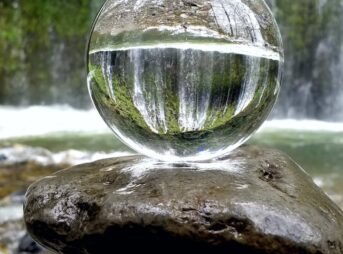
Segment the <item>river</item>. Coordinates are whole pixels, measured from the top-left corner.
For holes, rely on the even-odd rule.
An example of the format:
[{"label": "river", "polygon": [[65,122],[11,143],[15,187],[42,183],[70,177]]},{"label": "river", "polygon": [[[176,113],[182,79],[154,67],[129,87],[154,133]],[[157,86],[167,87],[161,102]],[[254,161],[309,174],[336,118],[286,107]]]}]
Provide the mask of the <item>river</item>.
[{"label": "river", "polygon": [[[67,9],[65,1],[27,1],[14,0],[0,2],[0,12],[3,22],[0,22],[0,51],[6,53],[0,60],[0,253],[14,253],[19,240],[25,233],[22,221],[22,203],[26,185],[39,177],[54,172],[50,165],[73,165],[108,157],[128,155],[134,153],[117,139],[108,129],[96,111],[92,109],[86,85],[84,50],[89,30],[93,19],[104,0],[69,1]],[[283,0],[266,0],[276,16],[283,37],[285,49],[285,63],[284,80],[278,102],[271,117],[252,138],[249,143],[279,149],[288,154],[310,174],[314,181],[343,209],[343,71],[343,9],[342,0],[313,0],[305,1]],[[39,172],[32,172],[25,167],[32,168],[32,165],[39,165]],[[34,105],[53,105],[57,103],[66,106],[31,106]]]},{"label": "river", "polygon": [[[52,163],[65,163],[76,164],[112,156],[120,156],[135,153],[114,137],[95,110],[82,110],[74,109],[68,106],[34,106],[26,108],[0,107],[0,114],[4,120],[0,122],[0,147],[11,147],[20,144],[29,147],[48,149],[52,154]],[[313,177],[315,182],[326,191],[331,198],[343,208],[343,153],[343,123],[337,123],[312,120],[270,120],[265,123],[249,142],[250,143],[279,149],[288,154],[308,172]],[[26,150],[25,155],[11,156],[14,150],[6,149],[6,159],[12,159],[14,164],[18,160],[24,160],[25,156],[30,158],[30,150]],[[31,160],[42,160],[42,156],[33,154]],[[3,148],[0,153],[5,153],[5,149]]]}]

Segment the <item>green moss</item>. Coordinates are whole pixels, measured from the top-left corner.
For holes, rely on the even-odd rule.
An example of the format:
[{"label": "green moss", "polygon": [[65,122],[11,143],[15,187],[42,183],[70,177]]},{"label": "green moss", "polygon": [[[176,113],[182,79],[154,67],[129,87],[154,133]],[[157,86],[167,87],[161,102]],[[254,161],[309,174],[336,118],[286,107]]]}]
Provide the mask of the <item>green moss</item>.
[{"label": "green moss", "polygon": [[[10,1],[6,0],[0,2],[0,104],[20,104],[23,100],[27,103],[33,104],[46,103],[69,103],[75,106],[89,104],[89,100],[80,100],[87,97],[86,83],[82,79],[84,72],[84,49],[92,20],[103,0],[47,1],[43,0],[21,1],[16,0]],[[58,55],[58,59],[53,58],[52,55]],[[61,92],[65,101],[61,101]],[[58,78],[54,72],[58,71]],[[58,91],[54,86],[59,86]],[[61,66],[55,68],[55,64]]]},{"label": "green moss", "polygon": [[114,114],[119,114],[120,116],[128,121],[132,121],[137,125],[144,129],[149,128],[146,123],[142,116],[138,110],[133,103],[131,93],[129,87],[131,86],[127,84],[116,75],[113,75],[113,87],[115,96],[115,100],[111,98],[108,92],[109,90],[107,82],[104,79],[101,69],[94,66],[90,64],[90,71],[93,71],[94,78],[96,82],[93,86],[93,96],[97,97],[96,101],[103,103],[107,106],[104,107],[111,109],[109,110],[116,113]]},{"label": "green moss", "polygon": [[179,124],[177,119],[179,118],[178,115],[180,105],[178,97],[178,95],[169,91],[167,91],[165,95],[166,99],[165,100],[165,112],[167,125],[168,129],[168,133],[172,134],[180,132]]}]

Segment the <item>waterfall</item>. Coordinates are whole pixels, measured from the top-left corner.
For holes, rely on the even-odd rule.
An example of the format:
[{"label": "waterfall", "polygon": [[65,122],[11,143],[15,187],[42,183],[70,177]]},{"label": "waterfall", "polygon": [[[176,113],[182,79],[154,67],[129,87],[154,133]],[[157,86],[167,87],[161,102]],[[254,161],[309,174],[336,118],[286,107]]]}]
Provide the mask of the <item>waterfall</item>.
[{"label": "waterfall", "polygon": [[336,0],[307,1],[306,3],[295,1],[291,3],[284,1],[268,0],[269,4],[275,14],[283,36],[285,48],[285,64],[284,79],[279,100],[273,115],[274,118],[289,118],[302,119],[307,118],[324,120],[329,121],[343,121],[343,115],[342,111],[343,103],[343,76],[342,72],[343,68],[343,8],[342,1]]},{"label": "waterfall", "polygon": [[208,53],[205,58],[201,51],[183,50],[180,53],[180,70],[178,74],[178,78],[179,84],[178,84],[180,104],[179,109],[179,124],[183,132],[202,129],[203,126],[207,118],[207,113],[210,101],[213,69],[213,52]]},{"label": "waterfall", "polygon": [[157,62],[162,58],[158,56],[162,54],[161,50],[157,51],[148,50],[143,52],[154,56],[156,62],[151,64],[153,65],[155,76],[153,77],[154,81],[151,80],[147,83],[146,77],[144,77],[144,72],[148,72],[143,66],[145,59],[146,55],[142,54],[142,49],[135,49],[130,52],[131,62],[133,64],[134,74],[133,72],[134,82],[134,91],[133,100],[134,104],[143,117],[146,123],[150,128],[153,132],[158,133],[161,131],[166,134],[167,128],[166,124],[164,108],[164,96],[163,92],[165,85],[163,78],[162,79],[163,72],[161,69],[161,63]]},{"label": "waterfall", "polygon": [[107,83],[108,92],[111,98],[115,101],[115,94],[113,82],[113,74],[112,61],[112,57],[110,53],[107,52],[102,55],[102,65],[101,67],[103,75],[105,79],[106,85]]},{"label": "waterfall", "polygon": [[[285,64],[284,79],[278,103],[273,114],[273,118],[294,118],[298,119],[311,118],[330,121],[343,121],[343,5],[341,0],[311,0],[303,2],[291,0],[278,1],[274,0],[267,0],[268,4],[274,12],[283,36],[285,48]],[[77,107],[89,108],[90,104],[86,87],[84,56],[84,47],[87,39],[86,32],[75,35],[66,33],[62,36],[56,30],[54,25],[47,18],[45,26],[35,35],[25,31],[26,27],[19,27],[17,41],[3,40],[0,48],[9,54],[5,56],[6,64],[0,74],[0,104],[19,105],[50,104],[67,104]],[[241,25],[248,21],[255,28],[258,19],[246,7],[243,0],[228,1],[213,0],[215,3],[211,13],[225,25],[221,28],[225,33],[236,35],[242,33],[258,43],[264,41],[258,28],[250,32]],[[156,87],[163,75],[156,75],[157,81],[149,91],[145,83],[137,83],[136,103],[145,96],[155,95],[160,99],[156,104],[146,105],[146,119],[152,127],[166,131],[167,127],[163,104],[163,91]],[[207,103],[195,104],[180,103],[180,123],[186,131],[200,127],[204,122],[205,115],[201,112],[206,111]],[[14,31],[19,20],[27,20],[32,16],[21,16],[21,1],[15,1],[17,8],[8,4],[8,18],[8,24],[4,23],[4,27]],[[111,98],[115,99],[115,85],[113,81],[112,57],[107,55],[102,68]],[[76,30],[87,31],[102,2],[98,0],[88,2],[89,13],[85,12],[89,17],[89,22],[85,22],[83,26],[76,29],[70,23],[70,27],[74,34]],[[196,82],[197,77],[193,74],[185,79],[191,86],[179,90],[180,95],[187,96],[187,91],[192,89],[192,82]],[[254,90],[254,76],[245,85],[245,89]],[[242,99],[237,112],[245,106],[244,102],[251,99],[247,97]],[[151,112],[160,112],[161,118],[156,118],[149,116]],[[206,91],[202,90],[198,96],[203,96],[202,100],[206,102]],[[217,59],[209,59],[207,64],[211,65]],[[211,73],[205,68],[206,74],[210,80]],[[194,108],[194,116],[190,115],[190,108]],[[136,1],[138,8],[144,1]],[[195,122],[193,126],[190,122],[191,116]],[[191,64],[184,62],[185,67]],[[64,27],[63,31],[70,31]],[[158,5],[161,1],[155,0]],[[80,19],[80,13],[76,16]],[[72,6],[77,7],[75,2]],[[140,94],[139,88],[143,89]],[[70,15],[60,12],[64,15]]]},{"label": "waterfall", "polygon": [[260,75],[261,75],[260,68],[261,67],[260,63],[261,59],[253,57],[254,58],[248,58],[244,61],[246,61],[247,71],[245,75],[243,87],[238,101],[239,101],[238,105],[236,106],[235,115],[236,115],[243,111],[251,102],[255,94],[256,89],[259,83]]},{"label": "waterfall", "polygon": [[148,128],[156,134],[167,134],[177,132],[185,133],[217,127],[243,112],[248,112],[257,107],[271,92],[279,90],[279,71],[278,67],[283,60],[281,54],[267,48],[263,49],[252,45],[210,43],[206,44],[198,43],[168,43],[164,44],[155,44],[138,47],[107,48],[92,50],[90,54],[90,77],[100,71],[101,75],[95,78],[99,88],[105,93],[103,98],[111,98],[111,89],[116,88],[117,98],[113,98],[111,104],[119,106],[127,119],[133,119],[142,128]]}]

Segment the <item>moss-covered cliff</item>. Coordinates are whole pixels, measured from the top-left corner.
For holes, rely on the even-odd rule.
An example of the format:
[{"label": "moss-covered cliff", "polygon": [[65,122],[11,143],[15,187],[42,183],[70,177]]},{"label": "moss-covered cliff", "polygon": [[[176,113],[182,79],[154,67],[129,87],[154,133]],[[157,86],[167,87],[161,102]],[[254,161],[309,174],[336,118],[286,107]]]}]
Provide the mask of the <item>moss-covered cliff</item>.
[{"label": "moss-covered cliff", "polygon": [[87,92],[84,80],[85,71],[84,62],[85,44],[91,22],[103,0],[62,0],[56,1],[34,0],[27,1],[21,0],[0,0],[0,104],[19,104],[54,103],[69,103],[75,106],[83,106],[90,103],[85,99]]},{"label": "moss-covered cliff", "polygon": [[288,0],[269,0],[268,2],[272,9],[275,15],[280,27],[284,42],[286,60],[284,78],[284,83],[276,113],[280,116],[321,118],[322,119],[334,120],[343,119],[343,115],[340,109],[343,104],[343,84],[341,71],[343,58],[342,50],[343,42],[343,17],[342,0],[331,0],[327,1],[317,0],[304,0],[300,1]]},{"label": "moss-covered cliff", "polygon": [[[85,45],[91,21],[104,0],[61,0],[57,1],[35,0],[26,1],[22,0],[0,0],[0,104],[33,104],[68,103],[74,106],[84,107],[90,104],[85,83],[85,66],[84,61]],[[300,1],[288,0],[268,0],[282,31],[284,41],[286,61],[283,87],[278,105],[276,109],[276,115],[281,116],[300,117],[304,116],[325,119],[343,119],[343,114],[340,110],[343,106],[343,49],[343,19],[342,0],[304,0]]]}]

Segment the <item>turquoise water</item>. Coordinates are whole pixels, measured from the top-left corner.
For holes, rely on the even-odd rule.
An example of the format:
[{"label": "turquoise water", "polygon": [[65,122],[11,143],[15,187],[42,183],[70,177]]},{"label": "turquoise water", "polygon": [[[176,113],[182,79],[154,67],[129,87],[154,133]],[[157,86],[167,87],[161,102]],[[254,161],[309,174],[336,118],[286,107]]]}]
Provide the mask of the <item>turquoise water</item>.
[{"label": "turquoise water", "polygon": [[[267,127],[258,133],[251,139],[249,143],[278,149],[283,151],[293,158],[299,164],[312,176],[317,184],[343,209],[343,132],[339,131],[319,130],[295,130],[275,128],[275,129]],[[115,138],[113,134],[103,129],[103,133],[85,132],[56,132],[44,135],[24,136],[20,138],[14,137],[0,140],[0,155],[1,153],[1,146],[7,146],[16,147],[16,143],[30,147],[42,147],[47,149],[56,154],[70,150],[83,151],[87,154],[104,153],[97,157],[89,157],[85,160],[99,159],[102,156],[118,156],[113,152],[127,152],[132,153],[132,151]],[[5,221],[12,221],[13,224],[21,220],[22,214],[22,206],[16,204],[8,205],[5,198],[3,203],[0,202],[0,231],[2,230],[13,235],[14,243],[18,242],[18,228],[13,230],[6,224],[2,224],[1,218]],[[2,242],[5,246],[11,246],[12,242],[10,241],[0,232],[0,247]],[[70,161],[73,163],[82,163],[79,161]]]},{"label": "turquoise water", "polygon": [[[343,132],[312,132],[290,131],[279,130],[277,131],[263,131],[256,134],[249,143],[262,145],[268,147],[276,148],[283,151],[289,155],[306,170],[313,174],[321,174],[332,173],[343,174]],[[43,136],[39,136],[15,138],[6,139],[0,142],[0,146],[11,146],[15,144],[19,144],[36,147],[43,147],[53,152],[58,152],[71,149],[94,152],[133,151],[118,140],[113,134],[109,133],[95,134],[89,133],[62,132]]]},{"label": "turquoise water", "polygon": [[278,131],[268,131],[259,133],[252,139],[251,143],[258,144],[269,147],[276,148],[286,153],[299,164],[313,177],[315,182],[343,209],[343,132],[336,132],[314,131],[309,132],[280,130]]},{"label": "turquoise water", "polygon": [[303,167],[312,174],[321,174],[332,173],[343,174],[343,133],[321,132],[312,132],[290,131],[281,131],[263,132],[259,133],[253,138],[252,143],[256,143],[262,145],[279,149],[285,152],[289,155]]},{"label": "turquoise water", "polygon": [[[330,196],[335,201],[343,208],[343,132],[307,131],[302,131],[269,130],[263,131],[256,134],[249,143],[256,144],[278,149],[285,152],[299,164],[314,178],[316,183],[324,189]],[[16,144],[20,144],[35,147],[43,147],[53,152],[59,152],[72,149],[90,152],[103,152],[108,153],[116,151],[125,152],[132,152],[129,148],[124,145],[110,133],[97,134],[87,133],[62,132],[53,134],[46,136],[40,136],[15,138],[4,140],[0,143],[1,146],[11,146]]]},{"label": "turquoise water", "polygon": [[[263,131],[256,134],[249,143],[262,145],[268,147],[276,148],[286,153],[302,166],[305,170],[312,174],[326,174],[330,173],[343,174],[343,133],[319,132],[280,131]],[[16,144],[20,144],[35,147],[43,147],[53,152],[58,152],[71,149],[94,152],[102,152],[125,151],[132,152],[132,150],[123,144],[110,133],[96,134],[88,133],[82,133],[65,132],[61,133],[57,133],[46,136],[41,136],[14,138],[4,140],[0,142],[0,146],[11,146]]]},{"label": "turquoise water", "polygon": [[[311,175],[316,178],[316,182],[324,187],[333,195],[343,195],[343,133],[329,132],[311,132],[291,131],[278,130],[274,131],[264,131],[257,133],[249,143],[262,145],[268,147],[276,148],[283,151],[293,158],[298,163]],[[6,139],[0,143],[3,146],[10,146],[16,144],[21,144],[34,147],[43,147],[53,152],[58,152],[71,149],[92,152],[132,151],[115,138],[113,134],[109,133],[98,134],[84,133],[81,134],[64,132],[52,134],[48,136],[40,136]]]},{"label": "turquoise water", "polygon": [[[70,160],[72,164],[100,158],[104,156],[116,156],[115,152],[134,152],[124,145],[111,133],[95,111],[82,111],[60,106],[56,107],[34,107],[21,109],[0,107],[0,115],[6,120],[0,122],[0,147],[12,147],[17,144],[47,149],[54,154],[71,150],[82,151],[86,152],[86,156],[81,155],[82,160]],[[343,208],[343,123],[330,123],[314,121],[307,121],[283,120],[281,121],[269,121],[262,128],[249,142],[250,143],[278,149],[285,152],[299,164],[314,178],[315,182],[327,192],[331,198]],[[94,153],[99,154],[93,157],[89,155]]]}]

